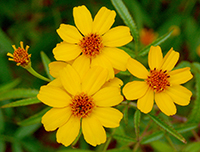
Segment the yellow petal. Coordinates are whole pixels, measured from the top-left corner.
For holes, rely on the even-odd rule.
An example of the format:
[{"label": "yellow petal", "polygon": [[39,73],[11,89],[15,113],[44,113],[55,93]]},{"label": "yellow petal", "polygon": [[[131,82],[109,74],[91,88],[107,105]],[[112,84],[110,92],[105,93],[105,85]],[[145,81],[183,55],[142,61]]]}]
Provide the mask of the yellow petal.
[{"label": "yellow petal", "polygon": [[76,117],[71,116],[67,122],[68,123],[66,123],[58,129],[56,136],[57,140],[58,143],[62,143],[63,145],[67,147],[68,146],[75,140],[79,133],[80,129],[80,119]]},{"label": "yellow petal", "polygon": [[102,86],[105,82],[107,78],[108,73],[106,69],[102,68],[103,67],[95,66],[97,67],[93,67],[84,75],[82,85],[82,91],[88,95],[92,95],[98,91]]},{"label": "yellow petal", "polygon": [[104,107],[100,108],[98,106],[93,112],[92,114],[100,121],[102,125],[109,128],[113,128],[118,127],[121,120],[123,116],[123,115],[119,110],[112,108],[102,108]]},{"label": "yellow petal", "polygon": [[101,123],[100,122],[95,116],[91,115],[90,117],[84,118],[82,120],[82,130],[84,137],[84,138],[86,141],[88,143],[93,146],[99,145],[105,142],[106,140],[106,133]]},{"label": "yellow petal", "polygon": [[82,6],[74,7],[73,9],[73,13],[74,21],[76,26],[83,35],[87,35],[91,33],[92,31],[92,22],[93,22],[91,14],[89,10],[83,5]]},{"label": "yellow petal", "polygon": [[160,46],[155,46],[157,47],[151,46],[150,49],[148,56],[148,62],[150,69],[155,69],[153,68],[159,69],[161,65],[163,58],[163,56]]},{"label": "yellow petal", "polygon": [[126,69],[126,67],[128,60],[130,57],[126,52],[120,49],[116,48],[105,47],[102,52],[102,54],[106,56],[107,58],[111,63],[113,67],[113,68],[117,69],[121,71],[125,71]]},{"label": "yellow petal", "polygon": [[186,88],[180,85],[174,85],[169,87],[168,87],[166,91],[167,94],[172,98],[175,103],[179,105],[184,106],[188,105],[190,103],[190,99],[192,95],[192,92]]},{"label": "yellow petal", "polygon": [[80,55],[81,51],[80,47],[78,45],[74,44],[66,43],[67,42],[62,42],[58,44],[57,45],[53,50],[53,53],[56,60],[66,61],[66,62],[70,61],[74,59],[78,56]]},{"label": "yellow petal", "polygon": [[60,79],[58,76],[57,78],[48,83],[47,86],[52,85],[50,86],[58,87],[62,89],[64,89]]},{"label": "yellow petal", "polygon": [[50,106],[53,107],[63,107],[68,106],[71,101],[71,97],[63,90],[60,88],[48,85],[49,86],[43,86],[41,87],[38,95],[37,94],[37,98],[45,104]]},{"label": "yellow petal", "polygon": [[108,9],[105,7],[101,7],[101,8],[96,15],[94,19],[93,26],[93,33],[97,33],[101,35],[108,31],[111,27],[113,24],[114,23],[116,14],[115,11],[112,11]]},{"label": "yellow petal", "polygon": [[54,61],[50,63],[49,66],[49,73],[55,78],[57,78],[59,75],[59,71],[63,69],[65,66],[66,68],[67,63],[66,62],[58,61]]},{"label": "yellow petal", "polygon": [[56,129],[61,126],[67,122],[71,115],[71,111],[70,107],[67,107],[63,108],[53,108],[51,109],[47,112],[45,114],[42,118],[42,121],[41,121],[44,126],[45,130],[48,131],[52,131]]},{"label": "yellow petal", "polygon": [[115,78],[111,79],[105,83],[102,87],[121,87],[123,85],[123,81],[120,79],[116,77],[113,77]]},{"label": "yellow petal", "polygon": [[154,102],[154,92],[150,87],[145,94],[145,95],[138,99],[137,103],[137,107],[140,111],[144,113],[148,113],[152,110]]},{"label": "yellow petal", "polygon": [[60,37],[66,42],[71,43],[77,43],[82,39],[82,35],[80,33],[77,29],[77,28],[71,25],[63,24],[61,24],[59,28],[58,30],[57,28],[57,32]]},{"label": "yellow petal", "polygon": [[90,58],[89,58],[84,55],[79,56],[77,59],[76,58],[72,65],[79,74],[81,78],[82,80],[83,78],[83,77],[88,70],[89,70],[90,66]]},{"label": "yellow petal", "polygon": [[75,69],[70,65],[69,64],[61,71],[60,72],[60,78],[63,85],[67,92],[68,92],[72,95],[76,95],[77,93],[81,93],[81,79],[79,75]]},{"label": "yellow petal", "polygon": [[176,110],[177,112],[176,108],[175,104],[174,104],[172,99],[167,93],[163,92],[159,93],[155,93],[155,101],[158,107],[162,112],[168,116],[172,116],[172,115],[176,114]]},{"label": "yellow petal", "polygon": [[115,27],[111,29],[102,36],[103,41],[103,45],[105,46],[112,47],[119,47],[127,44],[132,41],[133,37],[130,35],[130,31],[129,27],[125,26],[119,26]]},{"label": "yellow petal", "polygon": [[182,68],[180,69],[174,70],[170,72],[169,73],[170,76],[169,81],[171,85],[176,84],[182,84],[188,81],[193,78],[193,76],[190,71],[190,68],[188,67],[184,67],[186,68]]},{"label": "yellow petal", "polygon": [[91,67],[98,66],[100,66],[108,70],[108,76],[107,80],[115,78],[114,77],[114,72],[111,62],[102,54],[100,54],[97,56],[93,59],[92,58]]},{"label": "yellow petal", "polygon": [[105,87],[107,88],[103,88],[97,92],[97,93],[93,95],[93,100],[94,98],[95,105],[100,106],[113,106],[118,104],[123,101],[123,97],[120,92],[120,89],[117,87]]},{"label": "yellow petal", "polygon": [[146,79],[149,73],[147,70],[141,63],[136,60],[132,58],[130,58],[128,59],[127,68],[131,74],[141,79]]},{"label": "yellow petal", "polygon": [[124,96],[125,94],[126,99],[131,100],[135,100],[143,96],[146,92],[148,88],[148,86],[146,82],[142,81],[132,81],[134,82],[129,82],[124,86],[123,91]]},{"label": "yellow petal", "polygon": [[179,53],[174,51],[172,47],[169,52],[168,50],[168,52],[165,56],[163,60],[163,62],[161,68],[163,71],[168,70],[166,71],[171,71],[173,69],[177,62],[179,58]]}]

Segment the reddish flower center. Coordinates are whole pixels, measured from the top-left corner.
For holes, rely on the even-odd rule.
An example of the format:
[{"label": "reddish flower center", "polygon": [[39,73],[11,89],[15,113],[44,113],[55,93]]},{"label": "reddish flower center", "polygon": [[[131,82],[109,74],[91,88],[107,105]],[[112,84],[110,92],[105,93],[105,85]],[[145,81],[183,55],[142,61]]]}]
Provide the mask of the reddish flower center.
[{"label": "reddish flower center", "polygon": [[89,115],[92,111],[94,109],[95,105],[92,98],[84,93],[81,93],[81,94],[74,96],[72,100],[72,103],[70,104],[72,113],[73,115],[79,117],[79,118],[83,118],[89,116]]},{"label": "reddish flower center", "polygon": [[84,37],[83,38],[78,44],[81,48],[83,54],[89,57],[94,57],[100,53],[103,47],[102,38],[102,37],[97,34],[92,34],[94,33],[90,34]]},{"label": "reddish flower center", "polygon": [[146,80],[146,81],[149,86],[150,87],[156,92],[161,92],[167,88],[169,85],[170,87],[170,81],[169,83],[168,79],[170,76],[168,75],[166,70],[164,71],[163,72],[161,68],[161,70],[157,70],[155,67],[154,70],[150,70],[150,74]]},{"label": "reddish flower center", "polygon": [[19,48],[15,50],[13,54],[13,60],[18,63],[20,63],[20,65],[27,65],[30,61],[30,56],[27,51],[20,47],[17,47]]}]

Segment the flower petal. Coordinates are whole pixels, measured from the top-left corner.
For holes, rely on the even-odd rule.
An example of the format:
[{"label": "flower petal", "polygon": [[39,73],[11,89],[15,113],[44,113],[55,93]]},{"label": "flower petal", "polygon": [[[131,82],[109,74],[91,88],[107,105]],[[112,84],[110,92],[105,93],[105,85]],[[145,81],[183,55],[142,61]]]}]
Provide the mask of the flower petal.
[{"label": "flower petal", "polygon": [[190,68],[188,67],[184,67],[186,68],[182,68],[180,69],[174,70],[170,72],[169,73],[170,76],[169,81],[171,85],[178,84],[182,84],[188,81],[193,78],[193,76],[190,71]]},{"label": "flower petal", "polygon": [[123,91],[122,89],[124,96],[125,94],[126,99],[131,100],[135,100],[143,96],[146,92],[148,88],[148,86],[146,82],[142,81],[132,81],[134,82],[129,82],[124,86]]},{"label": "flower petal", "polygon": [[163,71],[168,70],[166,71],[171,71],[173,69],[177,62],[179,58],[179,53],[174,51],[172,47],[165,56],[163,60],[163,62],[161,68]]},{"label": "flower petal", "polygon": [[117,87],[105,87],[107,88],[103,88],[100,90],[95,94],[94,94],[92,98],[94,99],[94,101],[95,105],[100,106],[113,106],[118,104],[123,101],[123,97],[120,92],[120,89]]},{"label": "flower petal", "polygon": [[73,9],[73,13],[74,21],[76,26],[83,35],[86,35],[91,33],[92,31],[92,22],[93,22],[91,14],[89,10],[83,5],[82,6],[74,7]]},{"label": "flower petal", "polygon": [[179,105],[184,106],[188,105],[190,103],[190,99],[192,95],[192,92],[186,88],[180,85],[172,85],[174,86],[170,86],[166,91],[167,94],[172,98],[175,103]]},{"label": "flower petal", "polygon": [[150,69],[155,69],[153,68],[159,69],[161,65],[163,58],[163,56],[160,46],[154,46],[156,47],[152,46],[151,45],[150,50],[148,56],[148,62]]},{"label": "flower petal", "polygon": [[47,85],[49,86],[43,86],[41,87],[38,95],[37,94],[37,98],[45,104],[50,106],[53,107],[63,107],[68,106],[71,101],[71,97],[63,90],[61,88],[55,87],[51,85]]},{"label": "flower petal", "polygon": [[78,45],[74,44],[66,43],[67,42],[62,42],[58,44],[57,45],[53,50],[54,58],[57,60],[66,61],[66,62],[70,61],[74,59],[78,56],[80,55],[81,51],[80,47]]},{"label": "flower petal", "polygon": [[45,114],[42,118],[42,121],[41,121],[44,126],[45,130],[48,131],[52,131],[56,129],[61,126],[67,122],[71,115],[71,111],[70,107],[67,107],[63,108],[53,108],[51,109],[47,112]]},{"label": "flower petal", "polygon": [[95,116],[91,115],[90,117],[84,118],[82,120],[82,131],[84,136],[84,140],[85,139],[87,143],[91,144],[93,146],[100,145],[100,144],[105,142],[106,140],[106,133],[101,123]]},{"label": "flower petal", "polygon": [[113,68],[123,71],[127,70],[126,69],[126,67],[128,60],[130,57],[126,52],[120,49],[116,48],[105,47],[102,52],[102,54],[106,56],[107,58],[111,63],[113,67]]},{"label": "flower petal", "polygon": [[82,80],[83,78],[83,77],[88,70],[89,70],[90,66],[90,58],[89,58],[84,55],[79,56],[75,61],[74,61],[72,65],[79,74],[81,78]]},{"label": "flower petal", "polygon": [[110,29],[113,24],[115,20],[116,14],[116,12],[112,10],[112,11],[108,9],[105,7],[101,7],[101,8],[96,15],[94,19],[93,26],[93,33],[97,33],[101,35],[108,31]]},{"label": "flower petal", "polygon": [[73,43],[71,44],[77,43],[82,39],[82,35],[80,33],[77,29],[77,28],[71,25],[63,24],[61,24],[59,28],[57,30],[58,35],[62,38],[62,40],[66,41],[64,42]]},{"label": "flower petal", "polygon": [[176,108],[175,104],[174,104],[172,99],[167,93],[163,92],[159,93],[155,93],[155,101],[158,107],[162,112],[168,116],[174,115],[176,112],[177,111]]},{"label": "flower petal", "polygon": [[145,95],[138,99],[137,103],[137,107],[140,111],[144,113],[148,113],[152,110],[154,102],[154,92],[150,87],[145,94]]},{"label": "flower petal", "polygon": [[76,117],[71,116],[67,122],[68,123],[66,123],[58,129],[56,136],[58,144],[59,143],[61,143],[67,147],[68,146],[75,140],[79,133],[80,129],[80,119]]},{"label": "flower petal", "polygon": [[58,87],[62,89],[64,89],[63,86],[59,77],[56,78],[47,84],[47,86],[51,85],[50,86]]},{"label": "flower petal", "polygon": [[146,79],[149,73],[147,70],[141,63],[136,60],[132,58],[130,58],[128,59],[127,68],[131,74],[141,79]]},{"label": "flower petal", "polygon": [[60,72],[60,78],[63,85],[67,92],[68,92],[72,95],[76,95],[76,94],[81,92],[81,79],[79,75],[75,69],[70,65],[69,64],[61,71]]},{"label": "flower petal", "polygon": [[58,61],[54,61],[50,63],[49,66],[49,73],[55,78],[57,78],[59,75],[59,71],[63,69],[65,66],[66,68],[67,63],[66,62]]},{"label": "flower petal", "polygon": [[119,47],[127,44],[132,41],[133,37],[130,35],[130,31],[129,27],[125,26],[119,26],[115,27],[111,29],[102,36],[103,41],[103,45],[105,46],[112,47]]},{"label": "flower petal", "polygon": [[120,79],[116,77],[113,77],[115,78],[111,79],[105,83],[102,87],[121,87],[123,85],[123,81]]},{"label": "flower petal", "polygon": [[93,67],[84,75],[82,85],[82,91],[88,95],[92,95],[98,91],[102,86],[105,82],[107,78],[108,73],[107,70],[99,66],[95,66],[97,67]]},{"label": "flower petal", "polygon": [[112,108],[101,108],[97,107],[93,112],[92,115],[93,113],[95,117],[100,121],[102,125],[109,128],[113,128],[118,127],[121,119],[122,119],[123,115],[119,110]]},{"label": "flower petal", "polygon": [[91,63],[91,67],[98,66],[100,66],[108,70],[108,76],[107,80],[115,78],[114,77],[114,71],[111,63],[102,53],[100,54],[94,58],[93,58]]}]

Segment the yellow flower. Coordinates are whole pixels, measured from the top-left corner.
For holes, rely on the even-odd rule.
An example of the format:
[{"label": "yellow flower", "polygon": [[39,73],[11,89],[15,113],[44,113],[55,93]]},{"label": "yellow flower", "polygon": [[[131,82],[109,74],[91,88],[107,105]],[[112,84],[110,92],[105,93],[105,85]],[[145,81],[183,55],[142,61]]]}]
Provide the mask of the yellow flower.
[{"label": "yellow flower", "polygon": [[[51,73],[57,78],[45,86],[42,86],[37,97],[45,104],[52,107],[42,118],[42,123],[46,131],[53,131],[58,128],[56,136],[58,143],[62,143],[63,145],[68,146],[75,140],[78,135],[81,127],[84,138],[86,141],[93,146],[95,146],[105,142],[106,140],[106,133],[103,127],[114,128],[119,126],[119,123],[123,116],[121,112],[111,107],[116,105],[123,101],[123,96],[121,95],[119,86],[122,82],[117,79],[114,79],[110,82],[106,82],[108,71],[100,66],[89,68],[89,66],[82,66],[81,62],[76,62],[71,65],[67,64],[64,68],[62,63],[51,64]],[[57,72],[56,64],[60,70]],[[76,72],[80,70],[81,68],[80,72]]]},{"label": "yellow flower", "polygon": [[17,66],[19,66],[19,65],[25,68],[30,67],[31,62],[30,60],[31,54],[28,54],[28,50],[29,46],[27,45],[25,50],[23,44],[23,43],[21,40],[20,44],[20,48],[19,46],[18,49],[14,46],[16,45],[12,45],[13,49],[14,47],[14,52],[13,54],[9,53],[7,53],[7,56],[12,57],[7,60],[13,61],[17,63]]},{"label": "yellow flower", "polygon": [[148,62],[150,69],[149,73],[143,65],[134,59],[130,58],[128,61],[127,68],[131,73],[133,75],[140,79],[144,79],[144,81],[135,81],[127,83],[123,88],[123,92],[125,96],[128,100],[134,100],[138,99],[137,103],[137,107],[141,112],[147,113],[151,111],[155,100],[156,103],[159,109],[168,116],[176,114],[176,107],[174,103],[179,105],[184,106],[189,104],[191,95],[192,95],[191,91],[180,85],[188,81],[193,77],[190,71],[189,67],[178,69],[171,71],[173,69],[179,58],[179,53],[174,51],[172,47],[167,54],[166,54],[164,58],[160,47],[158,46],[151,46],[148,56]]},{"label": "yellow flower", "polygon": [[98,12],[93,21],[91,14],[87,8],[83,4],[83,6],[74,7],[73,14],[74,20],[76,27],[71,25],[65,24],[61,24],[57,32],[63,41],[56,46],[53,50],[53,53],[56,60],[67,61],[65,62],[71,61],[77,58],[83,58],[85,61],[90,63],[92,67],[98,65],[108,69],[109,73],[109,78],[114,78],[114,72],[113,68],[118,70],[125,71],[127,62],[129,55],[121,49],[116,48],[124,45],[128,43],[132,40],[132,36],[130,34],[130,29],[126,26],[118,26],[114,28],[110,29],[115,20],[116,12],[110,10],[103,6]]}]

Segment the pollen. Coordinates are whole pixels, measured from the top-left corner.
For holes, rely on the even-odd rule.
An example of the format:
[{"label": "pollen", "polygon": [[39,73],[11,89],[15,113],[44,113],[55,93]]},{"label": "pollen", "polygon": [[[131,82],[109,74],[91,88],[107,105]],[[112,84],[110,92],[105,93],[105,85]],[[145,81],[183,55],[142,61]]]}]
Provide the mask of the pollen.
[{"label": "pollen", "polygon": [[82,53],[88,57],[92,58],[96,57],[96,55],[100,54],[103,47],[104,47],[102,41],[102,37],[97,34],[92,34],[94,33],[90,34],[84,37],[83,38],[78,44],[81,48],[82,52]]},{"label": "pollen", "polygon": [[84,118],[90,115],[92,111],[95,107],[95,105],[92,98],[86,94],[84,93],[80,93],[82,94],[76,95],[72,98],[72,103],[70,103],[71,110],[73,115],[78,117],[80,118]]},{"label": "pollen", "polygon": [[168,79],[170,76],[168,75],[166,70],[164,71],[163,72],[161,68],[161,70],[157,70],[155,67],[153,70],[150,70],[150,74],[146,80],[146,81],[149,86],[150,87],[156,92],[158,93],[164,91],[169,85],[170,87],[170,81],[169,83]]},{"label": "pollen", "polygon": [[13,54],[9,53],[7,53],[7,56],[12,57],[7,60],[13,61],[17,63],[17,66],[19,66],[19,65],[23,67],[26,67],[30,62],[30,60],[31,54],[28,54],[28,50],[29,46],[28,47],[27,45],[25,50],[24,48],[22,40],[20,43],[20,47],[16,48],[15,45],[12,45],[13,49],[14,49],[14,53]]}]

